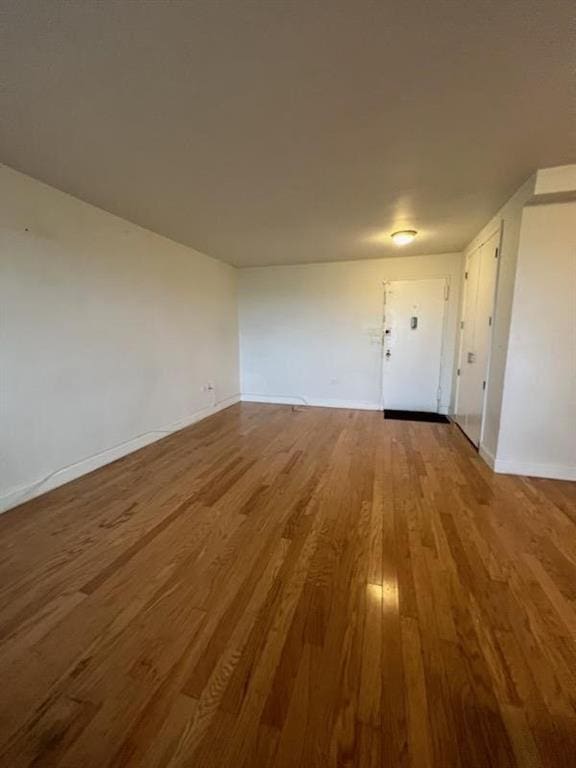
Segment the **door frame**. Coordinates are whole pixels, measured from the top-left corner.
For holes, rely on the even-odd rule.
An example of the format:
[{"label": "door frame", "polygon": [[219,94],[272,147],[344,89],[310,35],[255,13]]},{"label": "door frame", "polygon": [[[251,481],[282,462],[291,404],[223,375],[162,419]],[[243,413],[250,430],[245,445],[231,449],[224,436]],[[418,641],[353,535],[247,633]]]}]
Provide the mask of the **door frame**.
[{"label": "door frame", "polygon": [[[482,409],[480,431],[478,446],[474,445],[457,420],[453,418],[454,422],[474,447],[479,450],[482,445],[485,427],[487,397],[490,386],[490,374],[492,363],[492,358],[494,331],[497,323],[496,302],[499,287],[502,256],[502,247],[504,232],[504,219],[501,219],[498,225],[491,229],[489,233],[476,243],[474,248],[465,250],[465,258],[463,276],[466,272],[466,267],[469,254],[480,249],[489,240],[498,234],[498,260],[492,306],[492,323],[490,327],[488,342],[488,359],[485,372],[486,384],[482,400]],[[461,379],[460,374],[463,365],[464,345],[464,338],[463,327],[466,304],[466,281],[464,277],[460,311],[460,317],[458,325],[458,347],[456,359],[456,385],[454,401],[454,418],[458,412]]]},{"label": "door frame", "polygon": [[[445,370],[446,338],[447,334],[448,312],[448,305],[451,294],[451,280],[450,275],[435,275],[437,276],[415,277],[388,279],[382,281],[381,337],[380,350],[380,363],[379,367],[380,375],[380,410],[384,411],[385,407],[384,400],[384,368],[385,360],[384,356],[385,342],[386,318],[386,288],[390,283],[399,282],[416,282],[424,280],[444,280],[444,286],[445,304],[443,316],[438,384],[437,409],[439,414],[443,412],[440,405],[442,394],[442,381]],[[445,406],[445,408],[447,414],[450,406]]]}]

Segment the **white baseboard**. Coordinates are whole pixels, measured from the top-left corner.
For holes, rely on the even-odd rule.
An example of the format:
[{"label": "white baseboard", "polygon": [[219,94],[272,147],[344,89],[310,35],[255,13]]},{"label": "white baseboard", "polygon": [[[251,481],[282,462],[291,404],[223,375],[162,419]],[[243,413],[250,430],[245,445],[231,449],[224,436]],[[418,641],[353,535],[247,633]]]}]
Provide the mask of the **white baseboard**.
[{"label": "white baseboard", "polygon": [[[382,411],[384,406],[380,403],[353,400],[308,398],[297,396],[291,396],[248,394],[243,394],[241,398],[243,402],[297,405],[358,410]],[[439,407],[438,412],[447,416],[449,412],[449,405],[444,405]]]},{"label": "white baseboard", "polygon": [[494,455],[487,449],[482,445],[480,445],[478,451],[479,449],[479,454],[484,460],[490,468],[494,470],[496,462]]},{"label": "white baseboard", "polygon": [[326,399],[306,398],[295,396],[272,396],[262,395],[244,394],[240,397],[243,402],[247,402],[277,404],[320,407],[346,409],[378,411],[382,410],[380,403],[372,403],[364,401],[356,401],[333,399]]},{"label": "white baseboard", "polygon": [[165,429],[150,431],[125,442],[68,466],[54,471],[45,478],[41,478],[31,483],[11,489],[0,497],[0,514],[24,502],[34,498],[140,449],[171,434],[187,427],[240,401],[240,395],[235,395],[222,401],[217,405],[201,409],[185,419],[173,423]]},{"label": "white baseboard", "polygon": [[507,460],[496,459],[493,467],[495,472],[505,474],[509,474],[552,479],[576,481],[576,466],[566,465],[558,465],[518,462]]},{"label": "white baseboard", "polygon": [[479,448],[479,454],[484,460],[496,473],[518,475],[530,477],[565,480],[576,480],[576,467],[568,465],[555,465],[534,463],[518,462],[507,460],[498,459],[482,445]]}]

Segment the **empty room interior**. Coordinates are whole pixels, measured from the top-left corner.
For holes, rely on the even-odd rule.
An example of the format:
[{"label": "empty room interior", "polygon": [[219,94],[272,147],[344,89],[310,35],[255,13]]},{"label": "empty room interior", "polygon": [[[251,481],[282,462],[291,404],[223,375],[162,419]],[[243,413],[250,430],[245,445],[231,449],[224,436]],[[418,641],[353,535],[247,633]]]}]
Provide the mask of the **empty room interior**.
[{"label": "empty room interior", "polygon": [[575,768],[576,764],[576,10],[570,0],[357,0],[0,0],[0,764],[1,768]]}]

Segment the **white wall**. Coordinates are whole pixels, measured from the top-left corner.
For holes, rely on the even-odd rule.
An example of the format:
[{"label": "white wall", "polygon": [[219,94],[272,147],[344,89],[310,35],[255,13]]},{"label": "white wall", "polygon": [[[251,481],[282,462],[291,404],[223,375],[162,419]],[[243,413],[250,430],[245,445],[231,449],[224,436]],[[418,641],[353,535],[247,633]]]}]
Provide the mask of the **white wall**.
[{"label": "white wall", "polygon": [[547,194],[556,195],[564,193],[573,193],[576,189],[576,164],[539,169],[536,174],[535,191],[535,195],[543,195]]},{"label": "white wall", "polygon": [[498,471],[576,480],[576,201],[529,206],[524,209],[518,255],[518,262],[506,372],[503,395],[501,425],[496,465]]},{"label": "white wall", "polygon": [[[173,430],[214,411],[216,401],[233,402],[238,394],[237,270],[114,216],[0,165],[0,251],[1,363],[0,418],[1,424],[0,509],[8,507],[114,459],[162,436],[155,430]],[[206,383],[215,383],[216,392],[201,391]]]},{"label": "white wall", "polygon": [[428,255],[359,261],[242,269],[239,278],[240,296],[240,343],[243,399],[293,401],[303,398],[311,404],[371,408],[379,407],[381,395],[381,345],[374,335],[382,328],[383,280],[449,277],[451,284],[446,331],[441,403],[445,411],[449,409],[453,390],[454,352],[461,280],[462,254]]}]

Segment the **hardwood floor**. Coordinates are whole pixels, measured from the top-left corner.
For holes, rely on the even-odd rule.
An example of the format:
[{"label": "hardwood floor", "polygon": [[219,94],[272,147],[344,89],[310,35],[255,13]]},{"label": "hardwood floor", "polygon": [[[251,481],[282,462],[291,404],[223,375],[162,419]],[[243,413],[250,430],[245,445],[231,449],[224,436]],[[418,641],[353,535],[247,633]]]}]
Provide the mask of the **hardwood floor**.
[{"label": "hardwood floor", "polygon": [[244,404],[232,408],[0,517],[0,765],[5,766],[64,766],[71,768],[178,766],[232,768],[361,766],[463,768],[576,765],[576,484],[493,475],[454,426],[383,421],[381,413]]}]

